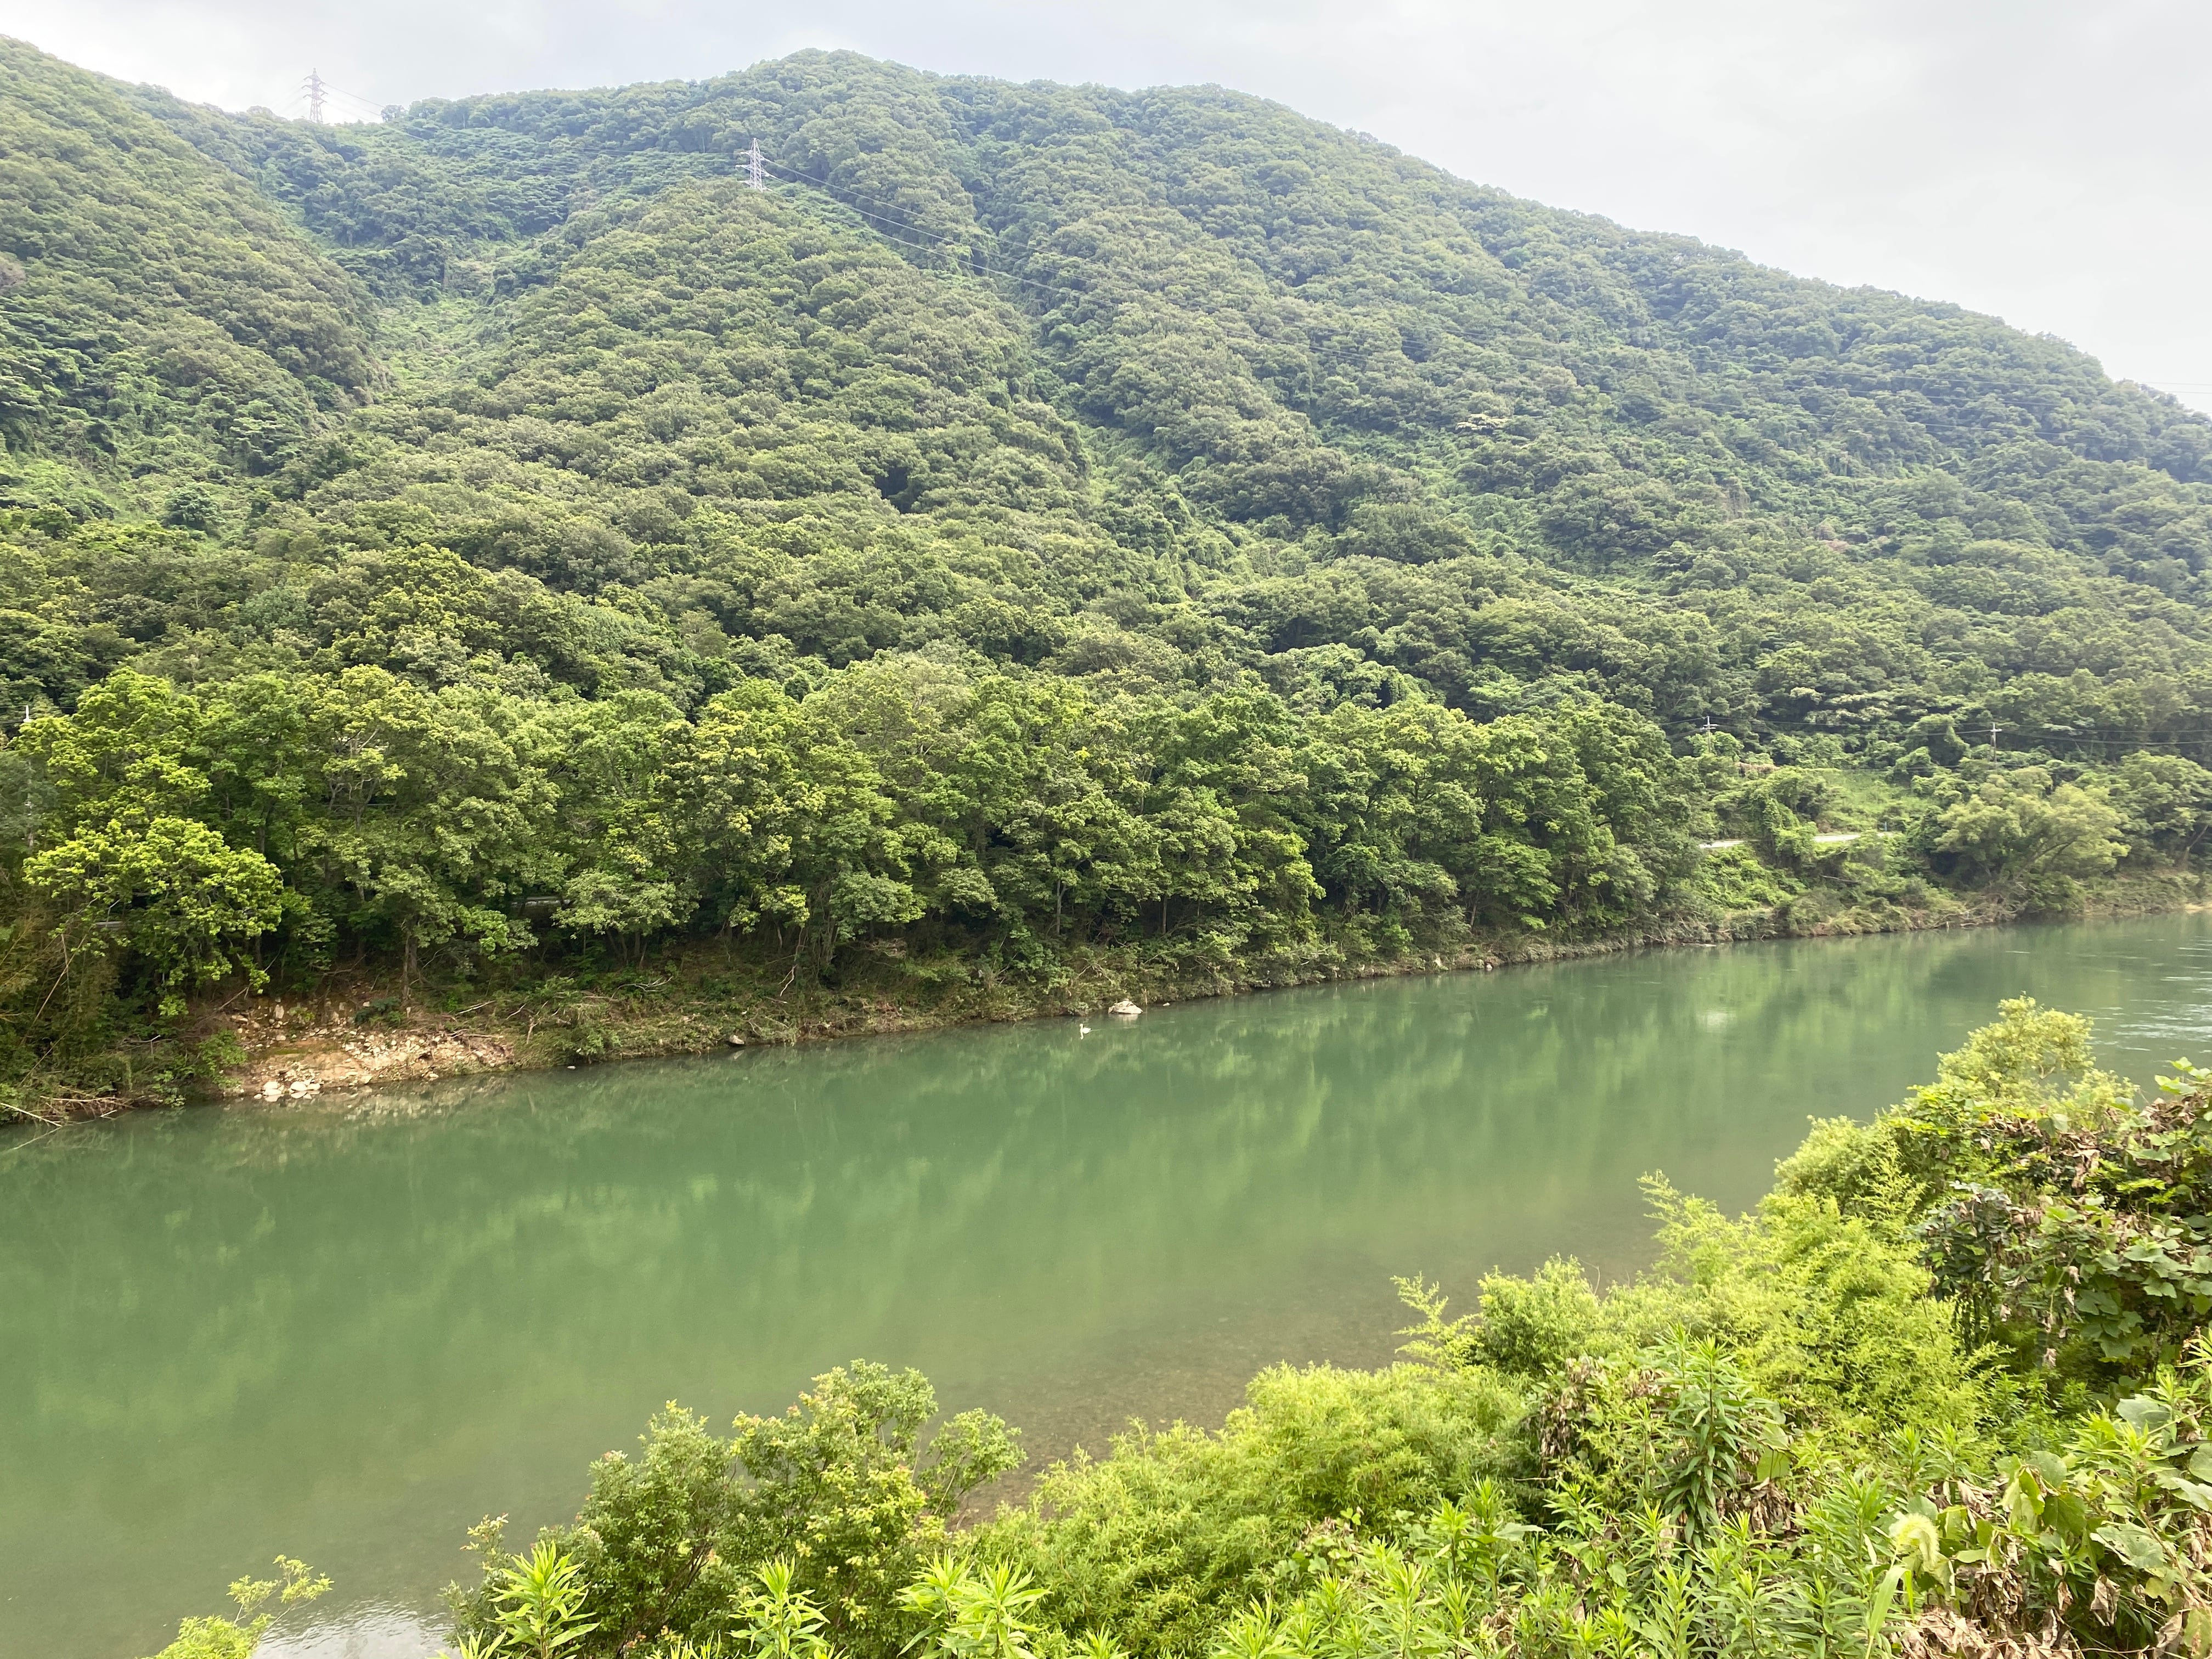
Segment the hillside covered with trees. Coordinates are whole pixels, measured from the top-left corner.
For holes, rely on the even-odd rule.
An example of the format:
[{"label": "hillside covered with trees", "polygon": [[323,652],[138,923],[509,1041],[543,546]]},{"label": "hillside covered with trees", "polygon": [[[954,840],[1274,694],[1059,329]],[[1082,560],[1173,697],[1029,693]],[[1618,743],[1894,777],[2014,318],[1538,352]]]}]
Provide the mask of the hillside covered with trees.
[{"label": "hillside covered with trees", "polygon": [[2212,424],[2069,348],[1951,307],[1794,278],[1698,243],[1537,206],[1232,92],[1014,86],[811,52],[708,82],[426,102],[348,128],[193,107],[0,40],[0,706],[16,712],[0,763],[0,1063],[16,1099],[132,1091],[204,1007],[248,985],[323,997],[370,984],[450,1006],[693,975],[707,1007],[852,987],[886,999],[1038,1006],[1073,985],[1235,983],[1599,937],[1906,926],[1974,906],[2063,912],[2112,872],[2186,881],[2212,812]]}]

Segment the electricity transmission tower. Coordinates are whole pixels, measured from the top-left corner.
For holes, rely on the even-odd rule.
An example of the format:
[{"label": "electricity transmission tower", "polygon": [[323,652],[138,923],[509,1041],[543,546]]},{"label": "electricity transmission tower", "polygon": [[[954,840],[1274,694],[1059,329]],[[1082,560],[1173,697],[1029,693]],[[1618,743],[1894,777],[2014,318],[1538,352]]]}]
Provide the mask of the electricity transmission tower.
[{"label": "electricity transmission tower", "polygon": [[325,96],[328,89],[317,70],[312,70],[304,84],[307,100],[307,118],[314,124],[324,124]]},{"label": "electricity transmission tower", "polygon": [[746,175],[750,187],[756,191],[765,191],[764,156],[756,138],[751,140],[746,155],[747,168]]}]

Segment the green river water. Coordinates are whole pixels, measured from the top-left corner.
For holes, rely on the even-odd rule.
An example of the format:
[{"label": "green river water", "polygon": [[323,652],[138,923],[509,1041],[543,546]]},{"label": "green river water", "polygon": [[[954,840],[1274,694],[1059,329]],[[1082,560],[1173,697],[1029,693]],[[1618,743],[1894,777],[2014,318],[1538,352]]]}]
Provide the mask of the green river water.
[{"label": "green river water", "polygon": [[1871,1115],[2013,994],[2099,1015],[2101,1054],[2139,1081],[2212,1036],[2212,915],[2140,921],[1645,953],[1551,967],[1358,983],[1155,1009],[1133,1023],[1066,1021],[389,1091],[281,1108],[209,1106],[0,1140],[0,1654],[100,1659],[152,1653],[183,1613],[216,1610],[224,1583],[286,1551],[331,1572],[339,1589],[264,1651],[330,1659],[413,1659],[435,1646],[435,1589],[463,1569],[462,1529],[486,1512],[511,1512],[518,1537],[574,1508],[591,1456],[632,1443],[650,1410],[672,1397],[711,1414],[781,1408],[813,1373],[859,1355],[924,1369],[948,1408],[987,1406],[1022,1425],[1035,1455],[1097,1445],[1131,1416],[1215,1421],[1268,1362],[1383,1360],[1401,1321],[1389,1276],[1421,1270],[1464,1291],[1481,1272],[1571,1251],[1609,1276],[1634,1272],[1649,1249],[1636,1178],[1652,1169],[1733,1207],[1755,1200],[1811,1115]]}]

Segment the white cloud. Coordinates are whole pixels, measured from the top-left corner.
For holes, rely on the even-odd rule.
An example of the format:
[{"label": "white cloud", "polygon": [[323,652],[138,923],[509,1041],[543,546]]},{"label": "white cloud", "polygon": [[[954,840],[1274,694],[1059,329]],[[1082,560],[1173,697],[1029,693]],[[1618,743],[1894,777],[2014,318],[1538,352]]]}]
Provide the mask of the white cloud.
[{"label": "white cloud", "polygon": [[2199,118],[2212,72],[2212,12],[2172,0],[2104,0],[2098,7],[2007,0],[1820,0],[1777,7],[1769,0],[1589,0],[1540,6],[1484,0],[1376,0],[1364,6],[1237,0],[1073,0],[1054,5],[945,0],[933,6],[830,0],[784,11],[690,0],[495,0],[462,9],[424,0],[356,0],[344,6],[264,0],[0,0],[0,28],[88,66],[231,107],[290,105],[311,66],[347,95],[340,111],[479,91],[708,76],[805,46],[846,46],[932,70],[1130,85],[1212,81],[1281,100],[1314,116],[1369,131],[1467,177],[1641,227],[1693,234],[1795,270],[1956,301],[2091,349],[2117,374],[2212,388],[2212,331],[2201,274],[2212,262],[2212,218],[2201,211],[2212,176]]}]

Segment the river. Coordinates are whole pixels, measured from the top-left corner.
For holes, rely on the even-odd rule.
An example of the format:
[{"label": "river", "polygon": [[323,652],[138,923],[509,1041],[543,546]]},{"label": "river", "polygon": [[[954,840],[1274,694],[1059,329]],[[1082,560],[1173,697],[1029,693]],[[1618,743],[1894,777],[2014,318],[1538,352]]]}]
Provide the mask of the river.
[{"label": "river", "polygon": [[2012,994],[2097,1015],[2106,1061],[2141,1080],[2212,1036],[2212,915],[1647,953],[1536,968],[1354,983],[1156,1009],[1133,1022],[1073,1020],[435,1085],[278,1107],[231,1105],[146,1114],[0,1144],[0,1650],[70,1659],[151,1654],[185,1613],[217,1610],[225,1583],[286,1551],[331,1572],[339,1589],[264,1650],[269,1656],[412,1659],[435,1645],[435,1590],[463,1569],[462,1530],[486,1512],[510,1512],[517,1537],[574,1509],[591,1456],[632,1443],[651,1410],[674,1398],[714,1417],[781,1408],[813,1373],[859,1355],[925,1370],[948,1409],[986,1406],[1020,1425],[1036,1458],[1097,1446],[1131,1416],[1216,1422],[1264,1364],[1385,1360],[1401,1319],[1390,1276],[1423,1271],[1466,1296],[1480,1273],[1571,1252],[1607,1278],[1634,1273],[1649,1257],[1638,1176],[1652,1170],[1734,1208],[1753,1201],[1811,1115],[1875,1112]]}]

